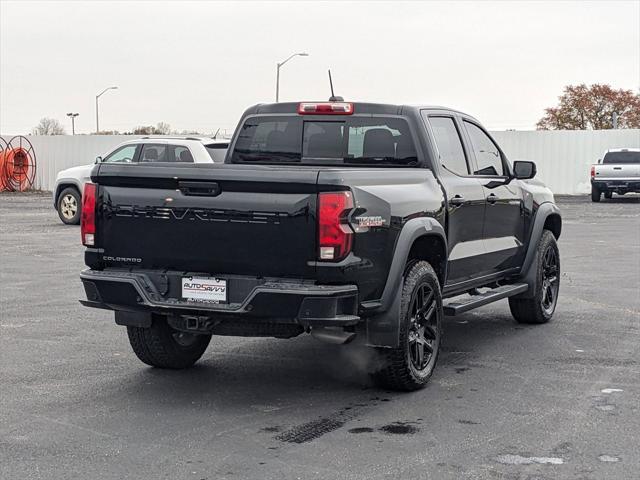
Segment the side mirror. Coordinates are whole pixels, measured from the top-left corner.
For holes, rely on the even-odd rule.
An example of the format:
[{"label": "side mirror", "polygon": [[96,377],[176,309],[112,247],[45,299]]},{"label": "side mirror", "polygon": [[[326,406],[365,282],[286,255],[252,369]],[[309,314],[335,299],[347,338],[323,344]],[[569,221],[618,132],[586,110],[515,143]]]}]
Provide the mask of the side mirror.
[{"label": "side mirror", "polygon": [[101,156],[97,156],[94,163],[96,164],[101,163],[103,159],[102,158]]},{"label": "side mirror", "polygon": [[602,163],[602,159],[598,159],[597,162],[597,164],[601,164]]},{"label": "side mirror", "polygon": [[530,161],[515,161],[513,164],[514,177],[518,179],[530,179],[534,177],[537,173],[537,169],[535,163]]}]

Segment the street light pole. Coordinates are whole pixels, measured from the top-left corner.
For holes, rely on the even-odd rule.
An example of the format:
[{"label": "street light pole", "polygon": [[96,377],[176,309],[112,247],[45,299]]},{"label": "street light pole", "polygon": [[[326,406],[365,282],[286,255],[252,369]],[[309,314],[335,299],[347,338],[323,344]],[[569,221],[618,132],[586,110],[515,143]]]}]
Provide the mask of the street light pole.
[{"label": "street light pole", "polygon": [[279,100],[279,87],[280,69],[282,66],[294,57],[299,56],[305,56],[303,57],[309,56],[309,54],[305,52],[301,52],[299,53],[295,53],[289,56],[288,58],[281,62],[277,64],[276,88],[276,99],[275,97],[276,104]]},{"label": "street light pole", "polygon": [[67,113],[66,115],[71,118],[72,126],[72,135],[75,135],[75,117],[79,116],[79,113]]},{"label": "street light pole", "polygon": [[95,97],[96,115],[96,134],[99,134],[100,131],[99,126],[99,106],[98,101],[100,97],[101,96],[109,90],[115,89],[119,89],[118,88],[117,86],[111,86],[113,87],[108,87],[106,88],[100,93]]}]

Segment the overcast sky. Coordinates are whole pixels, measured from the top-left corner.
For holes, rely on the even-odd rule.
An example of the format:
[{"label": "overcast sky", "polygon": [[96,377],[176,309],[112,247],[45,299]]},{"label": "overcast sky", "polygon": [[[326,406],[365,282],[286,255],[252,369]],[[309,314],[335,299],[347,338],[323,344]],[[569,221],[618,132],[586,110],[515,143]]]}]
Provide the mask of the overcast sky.
[{"label": "overcast sky", "polygon": [[150,125],[164,120],[176,129],[197,129],[207,133],[219,128],[233,129],[243,110],[251,104],[274,101],[276,64],[295,51],[308,51],[310,57],[293,59],[281,70],[281,101],[328,99],[327,68],[331,68],[337,93],[347,100],[442,105],[458,108],[479,118],[489,129],[532,129],[546,107],[554,105],[564,85],[580,83],[608,83],[615,87],[636,90],[640,89],[640,1],[608,2],[337,2],[254,3],[198,2],[16,2],[0,0],[0,134],[26,133],[44,116],[57,118],[71,131],[66,112],[79,112],[75,131],[87,134],[95,129],[95,95],[107,86],[119,86],[100,98],[100,129],[127,131],[138,125]]}]

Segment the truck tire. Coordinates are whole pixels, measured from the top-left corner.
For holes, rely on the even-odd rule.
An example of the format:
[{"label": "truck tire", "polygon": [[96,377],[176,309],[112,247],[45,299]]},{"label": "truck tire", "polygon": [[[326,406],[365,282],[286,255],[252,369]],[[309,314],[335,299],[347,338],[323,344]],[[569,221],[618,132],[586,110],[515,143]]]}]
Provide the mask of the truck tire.
[{"label": "truck tire", "polygon": [[168,325],[167,321],[161,318],[154,317],[151,327],[147,328],[128,326],[127,331],[129,340],[132,348],[137,357],[144,363],[155,367],[171,369],[182,369],[192,366],[204,353],[211,339],[211,335],[201,335],[185,333],[175,330]]},{"label": "truck tire", "polygon": [[59,217],[64,224],[71,225],[76,225],[80,223],[81,209],[81,193],[74,187],[67,187],[62,191],[58,197],[57,205],[57,209]]},{"label": "truck tire", "polygon": [[592,185],[591,190],[591,198],[592,202],[600,202],[601,197],[601,193],[599,189],[596,186]]},{"label": "truck tire", "polygon": [[437,275],[430,264],[424,261],[419,261],[408,265],[405,273],[402,291],[400,315],[399,346],[394,348],[381,348],[382,368],[374,374],[374,379],[380,386],[396,390],[411,391],[419,389],[425,386],[433,373],[437,360],[441,343],[443,310],[441,290]]},{"label": "truck tire", "polygon": [[518,323],[533,324],[543,324],[551,320],[556,308],[560,283],[560,258],[557,243],[553,233],[545,229],[537,247],[536,258],[537,280],[533,298],[509,298],[509,304],[512,315]]}]

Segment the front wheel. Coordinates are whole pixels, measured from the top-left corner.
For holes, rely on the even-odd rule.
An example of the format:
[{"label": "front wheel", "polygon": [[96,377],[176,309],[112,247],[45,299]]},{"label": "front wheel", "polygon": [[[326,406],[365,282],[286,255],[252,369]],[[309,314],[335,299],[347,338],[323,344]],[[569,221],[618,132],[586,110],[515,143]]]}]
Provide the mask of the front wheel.
[{"label": "front wheel", "polygon": [[374,378],[381,386],[397,390],[411,391],[424,387],[433,373],[437,360],[441,343],[443,314],[441,290],[437,276],[430,264],[424,261],[418,261],[407,268],[404,278],[402,293],[400,313],[399,345],[397,347],[380,349],[382,357],[382,368],[374,374]]},{"label": "front wheel", "polygon": [[601,191],[594,185],[592,185],[591,190],[591,198],[592,202],[600,202],[601,196]]},{"label": "front wheel", "polygon": [[533,298],[521,298],[513,297],[509,298],[509,304],[512,315],[518,323],[533,324],[541,324],[550,321],[556,309],[560,283],[560,261],[559,250],[553,233],[545,229],[537,247],[536,257],[537,279]]},{"label": "front wheel", "polygon": [[185,333],[175,330],[169,326],[166,320],[159,316],[154,318],[151,327],[145,328],[128,326],[127,330],[130,343],[135,354],[142,362],[155,367],[171,369],[183,369],[191,366],[202,356],[210,341],[212,335],[204,335]]}]

